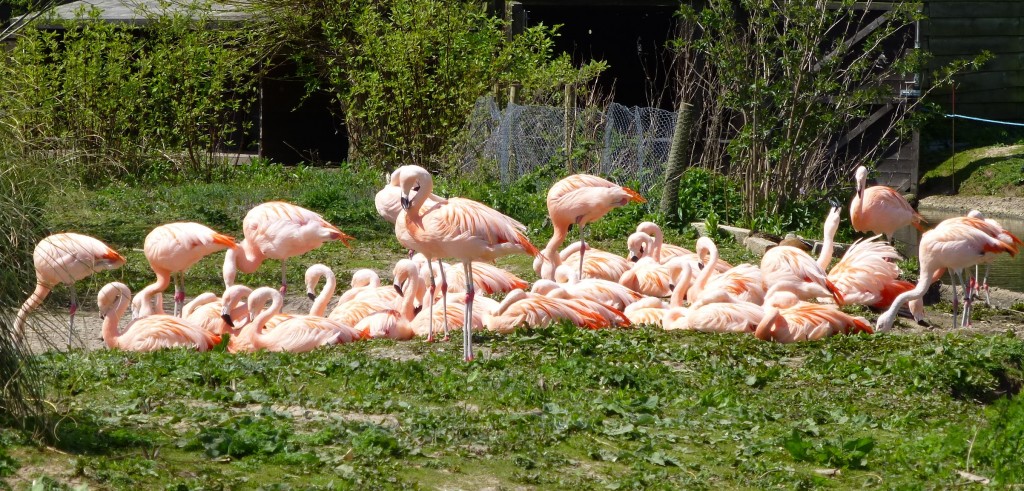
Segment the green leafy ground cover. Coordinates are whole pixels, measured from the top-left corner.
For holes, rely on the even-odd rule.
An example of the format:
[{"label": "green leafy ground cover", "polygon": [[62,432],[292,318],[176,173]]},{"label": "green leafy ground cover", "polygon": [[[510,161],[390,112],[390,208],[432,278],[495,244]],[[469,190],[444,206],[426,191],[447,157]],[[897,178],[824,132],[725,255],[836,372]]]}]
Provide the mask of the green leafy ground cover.
[{"label": "green leafy ground cover", "polygon": [[930,194],[956,194],[972,196],[1001,196],[1024,197],[1024,145],[1000,145],[981,147],[963,151],[942,161],[922,176],[921,191]]}]

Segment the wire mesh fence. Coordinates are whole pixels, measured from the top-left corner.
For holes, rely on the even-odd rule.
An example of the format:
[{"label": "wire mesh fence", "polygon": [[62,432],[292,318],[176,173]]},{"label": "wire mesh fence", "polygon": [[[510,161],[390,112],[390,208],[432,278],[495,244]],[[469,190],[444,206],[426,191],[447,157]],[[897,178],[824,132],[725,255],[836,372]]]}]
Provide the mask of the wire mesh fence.
[{"label": "wire mesh fence", "polygon": [[470,117],[467,140],[474,143],[466,152],[462,171],[471,172],[484,161],[496,165],[502,183],[507,184],[539,167],[554,162],[563,162],[570,172],[583,172],[614,176],[618,182],[633,182],[642,192],[649,190],[661,179],[670,148],[677,113],[656,108],[627,107],[614,102],[604,109],[544,106],[527,106],[510,103],[502,110],[492,96],[486,96],[478,100]]}]

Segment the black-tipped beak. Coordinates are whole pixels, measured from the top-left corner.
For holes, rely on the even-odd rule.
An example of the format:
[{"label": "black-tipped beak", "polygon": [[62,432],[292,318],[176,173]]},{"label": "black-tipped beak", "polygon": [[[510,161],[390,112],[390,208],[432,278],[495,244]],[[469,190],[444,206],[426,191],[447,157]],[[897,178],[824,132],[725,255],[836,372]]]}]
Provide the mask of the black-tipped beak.
[{"label": "black-tipped beak", "polygon": [[697,263],[698,267],[698,270],[703,270],[705,266],[705,264],[701,262],[699,262]]},{"label": "black-tipped beak", "polygon": [[315,300],[317,295],[311,292],[307,292],[307,297],[311,300]]},{"label": "black-tipped beak", "polygon": [[676,286],[675,284],[670,283],[669,286],[670,291],[674,291]]},{"label": "black-tipped beak", "polygon": [[404,296],[402,287],[401,285],[396,283],[396,284],[393,285],[396,291],[400,296]]},{"label": "black-tipped beak", "polygon": [[630,258],[630,261],[634,262],[638,262],[639,261],[639,257],[635,255]]},{"label": "black-tipped beak", "polygon": [[410,201],[407,197],[403,196],[401,198],[401,205],[404,210],[409,210],[411,203]]},{"label": "black-tipped beak", "polygon": [[99,316],[101,320],[105,319],[105,314],[101,312],[99,315]]},{"label": "black-tipped beak", "polygon": [[858,196],[859,199],[863,200],[864,194],[864,188],[858,186],[857,192]]},{"label": "black-tipped beak", "polygon": [[230,327],[235,327],[234,324],[233,320],[229,314],[222,314],[221,318],[223,319],[226,324]]}]

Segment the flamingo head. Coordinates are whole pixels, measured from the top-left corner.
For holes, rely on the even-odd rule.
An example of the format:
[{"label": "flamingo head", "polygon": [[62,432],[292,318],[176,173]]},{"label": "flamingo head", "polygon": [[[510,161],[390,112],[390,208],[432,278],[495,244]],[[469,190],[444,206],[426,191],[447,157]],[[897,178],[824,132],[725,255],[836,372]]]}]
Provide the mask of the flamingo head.
[{"label": "flamingo head", "polygon": [[[401,188],[401,204],[404,210],[408,210],[421,194],[428,195],[432,190],[433,185],[430,173],[425,169],[421,167],[412,165],[402,167],[399,179],[399,184]],[[425,199],[425,197],[418,200],[421,204]]]},{"label": "flamingo head", "polygon": [[866,166],[858,166],[855,172],[855,177],[857,188],[858,197],[863,199],[863,195],[866,184],[867,174],[868,172]]},{"label": "flamingo head", "polygon": [[633,262],[637,262],[642,258],[648,255],[653,247],[654,241],[652,237],[648,234],[643,232],[635,232],[628,237],[627,241],[627,245],[629,252],[629,260]]},{"label": "flamingo head", "polygon": [[824,238],[834,237],[839,227],[841,219],[840,208],[834,205],[830,210],[829,214],[826,219],[824,228],[825,232]]},{"label": "flamingo head", "polygon": [[131,297],[130,290],[125,284],[118,282],[111,282],[103,287],[97,294],[97,301],[100,317],[102,319],[119,309],[124,302],[128,301]]}]

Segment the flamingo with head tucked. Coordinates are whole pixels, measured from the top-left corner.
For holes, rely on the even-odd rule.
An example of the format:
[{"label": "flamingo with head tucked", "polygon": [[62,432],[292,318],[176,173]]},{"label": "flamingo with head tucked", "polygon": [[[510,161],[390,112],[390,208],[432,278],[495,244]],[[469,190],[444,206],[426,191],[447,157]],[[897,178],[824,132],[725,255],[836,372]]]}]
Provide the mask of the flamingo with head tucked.
[{"label": "flamingo with head tucked", "polygon": [[[554,264],[552,268],[556,267],[554,255],[558,254],[558,249],[564,241],[570,227],[574,224],[580,228],[581,258],[585,257],[587,248],[584,237],[586,225],[601,218],[613,209],[625,205],[630,202],[645,203],[645,199],[632,189],[615,184],[605,179],[587,174],[575,174],[556,182],[549,190],[547,196],[547,205],[553,229],[553,235],[544,249],[544,256]],[[582,279],[586,277],[582,268],[583,264],[581,260],[579,275]],[[553,279],[553,268],[545,279]]]},{"label": "flamingo with head tucked", "polygon": [[[481,260],[488,261],[513,253],[539,254],[537,250],[524,235],[525,227],[519,222],[475,201],[459,198],[451,198],[428,209],[423,207],[433,188],[432,176],[425,169],[414,167],[402,172],[401,181],[403,210],[396,223],[396,235],[401,240],[407,240],[409,248],[425,255],[428,259],[452,257],[463,263],[467,280],[466,311],[465,325],[472,325],[471,313],[475,289],[472,271],[472,262]],[[468,361],[473,359],[471,329],[463,329],[464,358]]]},{"label": "flamingo with head tucked", "polygon": [[223,277],[226,287],[233,285],[238,272],[249,274],[255,272],[265,259],[281,260],[281,287],[283,293],[287,287],[286,272],[286,262],[288,258],[304,254],[319,247],[327,241],[341,240],[347,247],[349,241],[353,239],[328,222],[320,215],[310,210],[285,202],[267,202],[252,208],[243,219],[243,231],[244,239],[236,246],[227,251],[223,268]]},{"label": "flamingo with head tucked", "polygon": [[19,342],[24,339],[24,329],[28,314],[40,306],[55,285],[64,284],[69,286],[71,294],[68,346],[71,344],[74,326],[74,319],[78,306],[76,298],[75,283],[99,271],[117,269],[125,264],[125,258],[99,240],[89,236],[73,233],[61,233],[47,236],[37,244],[33,253],[33,259],[36,275],[36,285],[34,290],[18,311],[14,325],[14,337]]},{"label": "flamingo with head tucked", "polygon": [[818,285],[811,283],[797,283],[784,282],[774,284],[766,295],[764,315],[753,334],[760,339],[786,343],[820,339],[838,334],[873,333],[872,327],[865,319],[848,315],[833,305],[825,305],[801,301],[800,298],[805,295],[802,290],[818,290],[812,295],[820,295],[827,292]]}]

